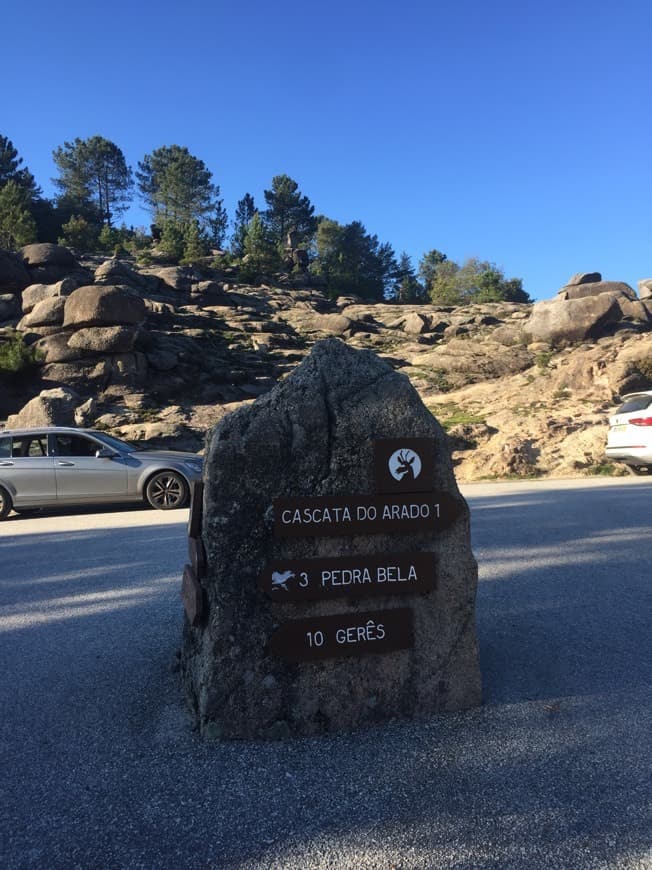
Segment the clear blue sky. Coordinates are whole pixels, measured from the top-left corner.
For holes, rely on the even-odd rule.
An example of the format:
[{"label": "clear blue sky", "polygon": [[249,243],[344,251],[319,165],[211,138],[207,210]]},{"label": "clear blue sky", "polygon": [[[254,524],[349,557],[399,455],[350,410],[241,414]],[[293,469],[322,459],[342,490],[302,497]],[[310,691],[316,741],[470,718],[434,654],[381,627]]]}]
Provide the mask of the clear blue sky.
[{"label": "clear blue sky", "polygon": [[[295,0],[173,0],[116,0],[112,2],[32,0],[30,4],[3,3],[2,13],[4,85],[0,97],[0,133],[9,137],[47,195],[52,195],[52,150],[67,140],[99,134],[117,143],[134,169],[143,155],[163,145],[185,145],[211,169],[232,218],[237,200],[250,191],[259,206],[274,174],[289,173],[320,212],[343,223],[360,219],[369,231],[416,260],[433,247],[458,261],[472,255],[498,263],[535,298],[549,298],[576,271],[601,271],[605,279],[635,282],[652,274],[651,65],[652,5],[648,0],[546,0],[404,0],[338,0],[317,4]],[[148,225],[148,216],[137,206],[126,217],[128,224]]]}]

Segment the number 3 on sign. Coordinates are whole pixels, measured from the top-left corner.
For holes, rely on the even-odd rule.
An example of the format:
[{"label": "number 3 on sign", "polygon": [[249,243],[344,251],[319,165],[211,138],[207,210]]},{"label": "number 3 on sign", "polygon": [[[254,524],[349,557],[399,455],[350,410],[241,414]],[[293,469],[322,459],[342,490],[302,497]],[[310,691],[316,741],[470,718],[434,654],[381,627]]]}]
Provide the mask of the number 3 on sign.
[{"label": "number 3 on sign", "polygon": [[309,648],[316,647],[321,647],[324,642],[324,637],[322,632],[318,630],[314,632],[307,632],[306,636]]},{"label": "number 3 on sign", "polygon": [[309,584],[308,576],[306,572],[301,572],[300,575],[300,579],[299,586],[303,588],[307,587]]}]

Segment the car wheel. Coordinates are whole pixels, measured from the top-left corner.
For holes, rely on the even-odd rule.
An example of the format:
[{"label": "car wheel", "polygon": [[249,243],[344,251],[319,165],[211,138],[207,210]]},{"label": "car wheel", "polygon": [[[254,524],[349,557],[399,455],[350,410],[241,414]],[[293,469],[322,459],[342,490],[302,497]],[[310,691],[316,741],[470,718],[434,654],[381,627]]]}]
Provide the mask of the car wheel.
[{"label": "car wheel", "polygon": [[0,487],[0,520],[4,520],[10,512],[12,508],[12,501],[11,497],[7,491],[2,487]]},{"label": "car wheel", "polygon": [[650,466],[643,465],[643,466],[637,465],[639,466],[629,466],[632,473],[639,476],[641,475],[648,474],[650,470]]},{"label": "car wheel", "polygon": [[186,505],[188,500],[188,486],[184,478],[178,473],[171,471],[162,471],[157,473],[148,481],[145,491],[145,497],[150,506],[156,509],[165,510],[180,508]]}]

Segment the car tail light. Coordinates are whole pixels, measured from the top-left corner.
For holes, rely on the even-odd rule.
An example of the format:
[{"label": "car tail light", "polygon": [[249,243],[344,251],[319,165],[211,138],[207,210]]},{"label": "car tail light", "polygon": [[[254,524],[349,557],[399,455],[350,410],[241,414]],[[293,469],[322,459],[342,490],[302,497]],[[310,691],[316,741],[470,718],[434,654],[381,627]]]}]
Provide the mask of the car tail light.
[{"label": "car tail light", "polygon": [[628,422],[631,424],[639,426],[652,426],[652,417],[641,417],[639,418],[630,418]]}]

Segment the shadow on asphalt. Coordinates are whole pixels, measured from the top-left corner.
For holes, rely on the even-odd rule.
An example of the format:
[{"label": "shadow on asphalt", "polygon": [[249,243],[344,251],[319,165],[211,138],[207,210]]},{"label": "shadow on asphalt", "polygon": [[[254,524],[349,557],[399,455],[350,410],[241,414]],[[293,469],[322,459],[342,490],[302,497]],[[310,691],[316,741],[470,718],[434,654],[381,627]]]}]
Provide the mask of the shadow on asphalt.
[{"label": "shadow on asphalt", "polygon": [[[474,550],[479,563],[478,620],[480,651],[486,703],[495,704],[621,691],[650,684],[649,663],[652,658],[648,616],[652,605],[648,576],[652,553],[652,537],[649,518],[651,487],[623,487],[591,490],[589,512],[586,508],[586,493],[564,490],[515,495],[511,500],[484,498],[470,499]],[[509,530],[510,542],[494,540],[497,525]],[[614,528],[614,496],[618,510],[618,524]]]}]

